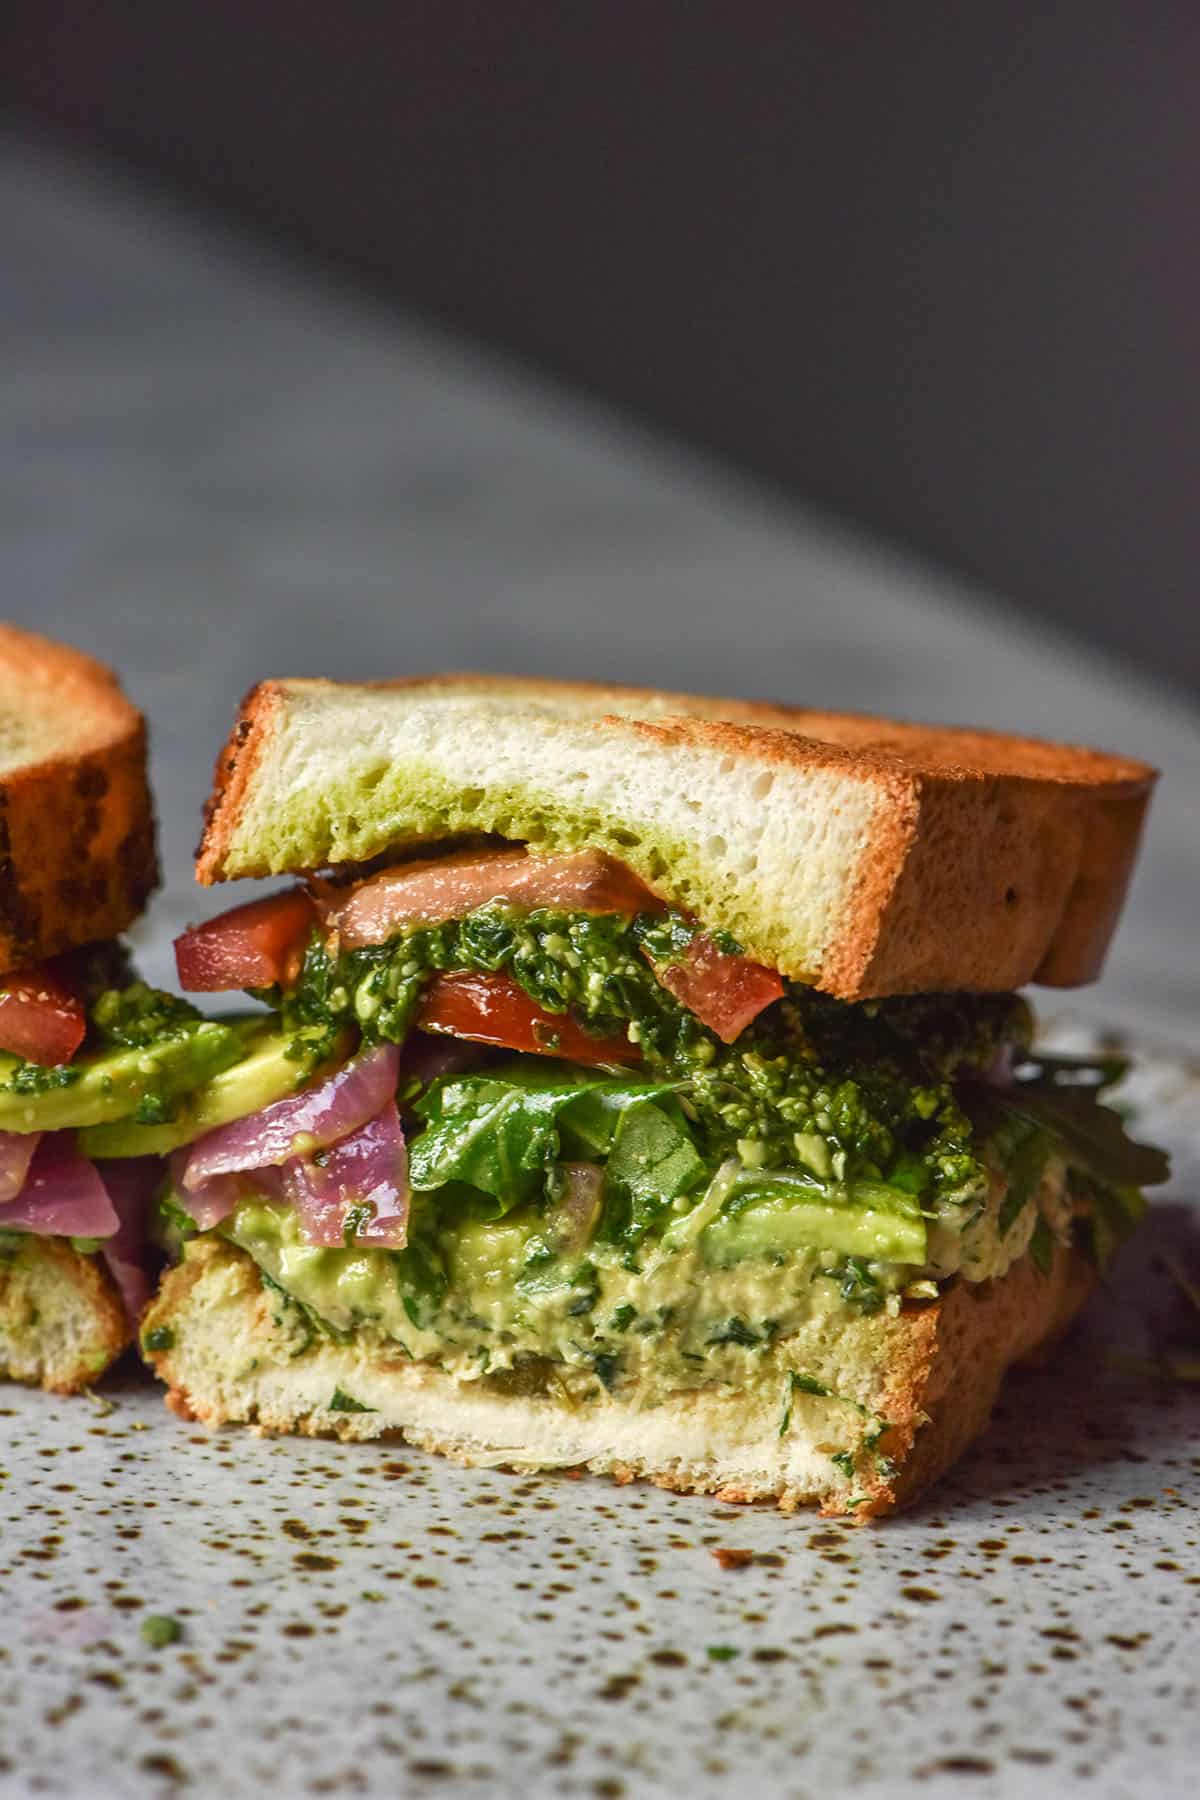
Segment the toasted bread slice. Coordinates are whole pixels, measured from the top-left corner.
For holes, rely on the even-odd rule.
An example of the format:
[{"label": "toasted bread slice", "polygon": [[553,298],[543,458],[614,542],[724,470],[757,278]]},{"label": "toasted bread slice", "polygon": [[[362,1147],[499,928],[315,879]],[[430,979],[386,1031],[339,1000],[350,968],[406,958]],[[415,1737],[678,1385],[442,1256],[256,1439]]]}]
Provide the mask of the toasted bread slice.
[{"label": "toasted bread slice", "polygon": [[0,1234],[0,1375],[62,1394],[78,1392],[96,1380],[132,1341],[132,1329],[117,1289],[98,1258],[77,1252],[67,1240],[8,1232]]},{"label": "toasted bread slice", "polygon": [[86,655],[10,625],[0,624],[0,974],[78,945],[118,935],[137,917],[157,880],[154,822],[146,772],[146,736],[143,716],[125,698],[113,673]]},{"label": "toasted bread slice", "polygon": [[1048,1274],[1022,1256],[1002,1278],[976,1285],[955,1279],[934,1303],[849,1319],[830,1352],[868,1398],[863,1405],[790,1387],[776,1369],[749,1388],[715,1384],[645,1407],[600,1392],[586,1404],[563,1402],[550,1378],[541,1392],[518,1391],[509,1374],[460,1380],[401,1351],[301,1334],[277,1290],[267,1290],[251,1257],[218,1236],[194,1239],[143,1319],[142,1348],[169,1390],[166,1402],[181,1416],[211,1425],[240,1421],[265,1429],[365,1441],[391,1432],[471,1466],[585,1467],[623,1482],[641,1477],[679,1492],[714,1493],[726,1501],[774,1500],[784,1510],[817,1503],[827,1515],[874,1516],[913,1499],[956,1459],[987,1422],[1006,1368],[1038,1351],[1063,1331],[1090,1292],[1095,1273],[1078,1251],[1056,1248]]},{"label": "toasted bread slice", "polygon": [[202,883],[352,864],[482,832],[548,852],[597,845],[624,862],[665,899],[730,932],[755,959],[845,1000],[944,989],[1005,990],[1035,979],[1055,985],[1079,984],[1097,975],[1123,900],[1155,772],[1144,764],[1104,753],[995,734],[652,691],[500,678],[455,676],[360,686],[303,679],[265,682],[250,692],[218,764],[196,871]]}]

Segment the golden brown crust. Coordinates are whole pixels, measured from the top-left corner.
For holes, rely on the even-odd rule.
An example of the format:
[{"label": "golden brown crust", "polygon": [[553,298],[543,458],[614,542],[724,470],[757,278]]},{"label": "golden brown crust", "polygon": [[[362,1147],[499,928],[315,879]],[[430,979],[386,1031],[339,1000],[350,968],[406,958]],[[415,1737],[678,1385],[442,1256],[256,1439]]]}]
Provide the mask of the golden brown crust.
[{"label": "golden brown crust", "polygon": [[98,1258],[78,1253],[66,1239],[38,1238],[29,1245],[29,1253],[8,1264],[0,1259],[0,1375],[42,1387],[46,1391],[64,1395],[78,1393],[92,1384],[132,1342],[133,1331],[118,1290]]},{"label": "golden brown crust", "polygon": [[123,695],[114,675],[99,663],[67,647],[7,625],[0,625],[0,710],[20,721],[36,743],[39,718],[55,722],[49,750],[0,773],[0,974],[75,946],[119,934],[137,917],[158,879],[154,825],[146,772],[145,720]]},{"label": "golden brown crust", "polygon": [[1007,1369],[1047,1348],[1064,1333],[1093,1291],[1097,1278],[1094,1266],[1079,1250],[1056,1247],[1049,1272],[1043,1275],[1026,1255],[1002,1279],[979,1284],[956,1280],[939,1301],[920,1311],[914,1320],[907,1357],[897,1362],[886,1411],[892,1427],[881,1442],[880,1452],[898,1465],[899,1474],[891,1483],[881,1478],[862,1516],[877,1515],[911,1503],[961,1456],[972,1441],[986,1428]]},{"label": "golden brown crust", "polygon": [[[540,678],[445,672],[427,676],[406,677],[352,684],[382,692],[444,689],[473,691],[485,696],[578,701],[584,705],[641,706],[655,709],[656,720],[696,718],[759,730],[773,730],[850,751],[866,759],[894,759],[911,769],[1013,775],[1067,782],[1140,787],[1153,780],[1156,771],[1145,763],[1099,749],[1058,743],[972,727],[931,725],[789,705],[617,684],[611,685]],[[243,699],[239,717],[256,725],[259,715],[288,689],[320,691],[340,685],[322,678],[262,680]],[[243,739],[235,726],[225,752],[235,754]]]},{"label": "golden brown crust", "polygon": [[[1144,763],[1095,750],[964,728],[925,726],[815,710],[650,690],[492,677],[449,675],[361,685],[381,690],[468,691],[491,697],[576,702],[593,717],[598,732],[631,729],[629,717],[605,716],[603,709],[646,709],[631,728],[664,744],[701,746],[795,768],[834,768],[887,794],[836,944],[830,946],[818,985],[843,999],[944,988],[1009,989],[1033,979],[1064,987],[1095,979],[1123,901],[1156,772]],[[195,873],[203,883],[225,879],[225,856],[287,694],[327,691],[336,683],[263,682],[249,694],[219,760]]]}]

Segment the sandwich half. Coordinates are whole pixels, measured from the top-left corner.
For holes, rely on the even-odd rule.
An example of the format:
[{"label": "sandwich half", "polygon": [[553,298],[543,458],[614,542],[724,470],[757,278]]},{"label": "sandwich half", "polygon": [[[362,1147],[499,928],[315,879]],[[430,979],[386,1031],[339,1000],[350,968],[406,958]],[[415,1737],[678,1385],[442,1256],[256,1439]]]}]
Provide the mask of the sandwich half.
[{"label": "sandwich half", "polygon": [[83,1135],[92,1155],[170,1157],[155,1230],[174,1263],[144,1319],[141,1344],[184,1416],[367,1439],[392,1430],[472,1464],[587,1468],[685,1490],[869,1517],[927,1486],[985,1424],[1005,1369],[1063,1331],[1167,1167],[1159,1151],[1133,1143],[1103,1097],[1122,1071],[1112,1060],[1068,1063],[1037,1051],[1024,983],[1081,983],[1097,975],[1127,885],[1154,771],[1129,759],[1011,737],[636,690],[457,677],[364,686],[285,680],[252,691],[220,756],[197,866],[201,881],[290,874],[296,885],[188,931],[176,946],[181,985],[195,992],[246,989],[269,1009],[246,1032],[244,1056],[183,1097],[168,1122],[105,1124]]},{"label": "sandwich half", "polygon": [[167,1116],[179,1095],[243,1053],[235,1028],[206,1023],[192,1005],[138,983],[117,936],[140,914],[157,878],[154,824],[147,784],[145,723],[108,670],[75,650],[0,624],[0,1375],[68,1393],[89,1385],[131,1341],[148,1292],[144,1220],[162,1171],[155,1158],[96,1163],[79,1149],[79,1129],[100,1123]]}]

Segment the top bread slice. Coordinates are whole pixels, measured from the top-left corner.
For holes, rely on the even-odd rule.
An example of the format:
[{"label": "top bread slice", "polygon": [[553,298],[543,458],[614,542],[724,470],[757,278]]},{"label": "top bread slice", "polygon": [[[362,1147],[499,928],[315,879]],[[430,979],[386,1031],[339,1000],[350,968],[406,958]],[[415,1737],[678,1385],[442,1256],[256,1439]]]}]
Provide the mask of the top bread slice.
[{"label": "top bread slice", "polygon": [[353,865],[482,832],[549,852],[591,845],[611,851],[666,900],[731,933],[753,958],[845,1000],[944,990],[1007,990],[1032,980],[1074,986],[1097,976],[1123,901],[1156,771],[1142,763],[1097,751],[996,734],[659,691],[508,678],[455,675],[366,685],[294,679],[263,682],[248,695],[218,763],[196,870],[201,882]]},{"label": "top bread slice", "polygon": [[145,722],[106,667],[78,651],[7,624],[0,624],[0,975],[81,944],[118,935],[138,916],[157,880],[154,822],[147,780]]}]

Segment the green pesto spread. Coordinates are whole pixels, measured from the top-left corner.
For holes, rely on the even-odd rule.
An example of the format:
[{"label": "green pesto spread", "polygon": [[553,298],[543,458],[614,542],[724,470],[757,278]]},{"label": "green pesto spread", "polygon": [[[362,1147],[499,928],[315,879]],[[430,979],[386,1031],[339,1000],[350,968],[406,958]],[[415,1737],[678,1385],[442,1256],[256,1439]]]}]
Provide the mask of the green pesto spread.
[{"label": "green pesto spread", "polygon": [[69,963],[70,977],[85,1001],[87,1029],[82,1049],[69,1064],[41,1065],[0,1052],[0,1129],[24,1133],[84,1128],[127,1118],[140,1126],[158,1126],[174,1117],[182,1098],[242,1056],[242,1041],[231,1025],[206,1019],[191,1003],[133,978],[122,946],[111,943],[77,955]]},{"label": "green pesto spread", "polygon": [[[515,1371],[525,1358],[592,1372],[605,1386],[627,1380],[685,1385],[725,1379],[739,1357],[762,1356],[834,1314],[894,1312],[902,1299],[932,1299],[948,1276],[985,1281],[1026,1253],[1045,1271],[1086,1194],[1092,1247],[1101,1262],[1139,1216],[1138,1185],[1163,1178],[1164,1158],[1126,1139],[1119,1116],[1098,1102],[1118,1068],[1031,1057],[1029,1008],[1015,995],[935,995],[846,1004],[793,985],[728,1047],[671,996],[653,970],[685,953],[695,927],[675,913],[613,918],[489,904],[459,920],[408,931],[383,946],[333,956],[314,938],[297,985],[277,1000],[291,1057],[306,1064],[349,1031],[367,1042],[404,1041],[431,973],[462,969],[509,974],[537,1004],[607,1038],[622,1032],[643,1051],[639,1068],[586,1067],[553,1057],[481,1054],[478,1070],[401,1087],[413,1199],[408,1248],[396,1253],[358,1245],[351,1221],[343,1250],[308,1247],[289,1211],[264,1203],[248,1177],[243,1203],[221,1229],[255,1258],[301,1350],[315,1332],[360,1333],[464,1370]],[[982,1077],[1005,1045],[1031,1066],[1019,1091],[996,1091]],[[176,1200],[166,1201],[163,1229],[176,1251],[191,1225]],[[579,1180],[593,1198],[580,1218]]]},{"label": "green pesto spread", "polygon": [[403,1041],[415,1016],[423,985],[436,971],[461,970],[508,974],[550,1014],[571,1013],[600,1039],[623,1035],[641,1048],[645,1068],[656,1079],[677,1082],[700,1152],[712,1166],[731,1154],[757,1168],[803,1166],[823,1179],[879,1179],[914,1194],[982,1193],[986,1178],[968,1118],[952,1085],[957,1076],[986,1067],[1002,1043],[1028,1041],[1032,1021],[1025,1003],[1014,995],[940,995],[847,1004],[795,985],[728,1047],[664,989],[653,970],[682,956],[697,928],[676,912],[625,917],[517,909],[494,902],[456,920],[410,930],[384,945],[331,956],[319,939],[311,943],[299,981],[281,1000],[285,1024],[296,1033],[296,1055],[311,1054],[314,1040],[351,1022],[367,1041]]}]

